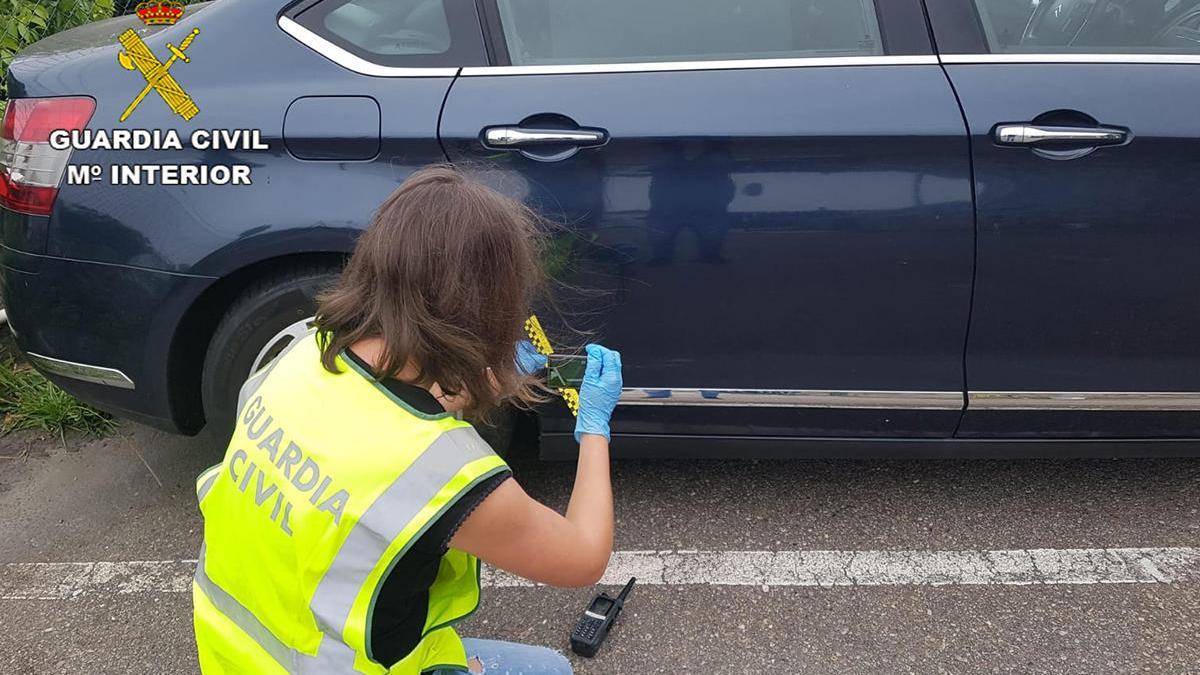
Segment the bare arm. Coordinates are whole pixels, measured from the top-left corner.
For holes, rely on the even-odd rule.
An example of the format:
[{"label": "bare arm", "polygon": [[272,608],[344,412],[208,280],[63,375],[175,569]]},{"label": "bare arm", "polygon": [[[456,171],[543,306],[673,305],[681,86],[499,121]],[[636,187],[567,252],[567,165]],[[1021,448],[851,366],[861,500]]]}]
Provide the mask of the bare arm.
[{"label": "bare arm", "polygon": [[496,567],[534,581],[556,586],[582,586],[594,584],[602,577],[611,555],[613,538],[613,503],[609,465],[609,419],[620,397],[622,386],[620,354],[596,345],[588,345],[588,365],[580,391],[580,405],[575,434],[580,446],[575,484],[565,516],[557,513],[528,496],[515,480],[508,480],[495,489],[465,521],[449,545],[470,553]]},{"label": "bare arm", "polygon": [[613,506],[609,467],[608,441],[602,435],[584,434],[581,438],[580,453],[574,488],[565,517],[530,497],[515,480],[507,480],[495,489],[466,520],[449,543],[452,547],[471,553],[493,566],[536,582],[557,586],[577,587],[595,584],[605,572],[612,549],[613,531]]}]

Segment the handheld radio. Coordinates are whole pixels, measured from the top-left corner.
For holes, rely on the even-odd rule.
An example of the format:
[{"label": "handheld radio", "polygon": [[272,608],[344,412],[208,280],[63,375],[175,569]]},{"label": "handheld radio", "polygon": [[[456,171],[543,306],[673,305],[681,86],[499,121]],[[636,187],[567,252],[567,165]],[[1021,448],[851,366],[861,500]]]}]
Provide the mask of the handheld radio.
[{"label": "handheld radio", "polygon": [[621,611],[626,600],[637,578],[631,578],[617,597],[613,598],[602,592],[594,598],[577,623],[570,635],[570,644],[573,652],[581,656],[594,657]]}]

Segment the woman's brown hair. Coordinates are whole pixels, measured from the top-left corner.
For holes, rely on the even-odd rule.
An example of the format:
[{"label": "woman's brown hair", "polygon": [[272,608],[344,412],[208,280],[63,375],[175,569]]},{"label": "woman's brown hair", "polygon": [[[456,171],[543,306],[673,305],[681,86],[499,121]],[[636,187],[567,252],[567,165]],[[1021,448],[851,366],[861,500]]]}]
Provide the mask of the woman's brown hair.
[{"label": "woman's brown hair", "polygon": [[463,176],[450,166],[433,166],[415,172],[378,208],[336,286],[319,297],[315,323],[323,336],[321,361],[326,370],[339,373],[335,358],[342,350],[365,338],[380,337],[384,344],[375,375],[380,378],[395,377],[410,364],[419,370],[410,383],[426,387],[435,382],[448,395],[466,394],[465,415],[483,419],[505,399],[524,405],[541,399],[535,383],[518,370],[514,361],[514,343],[523,337],[523,323],[543,282],[539,262],[540,220],[529,208]]}]

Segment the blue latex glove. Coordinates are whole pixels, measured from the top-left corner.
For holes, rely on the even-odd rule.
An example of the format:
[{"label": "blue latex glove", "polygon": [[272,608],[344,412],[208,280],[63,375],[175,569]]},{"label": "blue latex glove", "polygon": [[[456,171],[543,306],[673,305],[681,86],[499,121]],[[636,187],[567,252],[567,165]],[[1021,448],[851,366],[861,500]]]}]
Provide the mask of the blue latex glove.
[{"label": "blue latex glove", "polygon": [[583,381],[579,388],[580,402],[574,437],[578,443],[582,434],[589,433],[603,435],[606,439],[610,439],[609,421],[622,391],[622,371],[620,353],[596,344],[590,344],[586,346],[587,356],[587,363]]},{"label": "blue latex glove", "polygon": [[546,367],[548,360],[546,356],[539,353],[529,340],[521,340],[516,343],[516,354],[515,359],[519,370],[526,375],[531,375],[541,370]]}]

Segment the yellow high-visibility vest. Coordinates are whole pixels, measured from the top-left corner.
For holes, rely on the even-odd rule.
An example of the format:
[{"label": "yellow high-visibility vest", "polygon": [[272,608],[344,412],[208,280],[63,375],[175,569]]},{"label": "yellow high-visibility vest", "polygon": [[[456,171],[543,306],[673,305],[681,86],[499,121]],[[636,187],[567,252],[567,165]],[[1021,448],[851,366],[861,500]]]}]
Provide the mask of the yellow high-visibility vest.
[{"label": "yellow high-visibility vest", "polygon": [[338,359],[341,374],[328,373],[320,363],[319,335],[310,332],[247,382],[240,393],[236,429],[221,463],[202,473],[196,485],[204,520],[204,541],[193,586],[194,622],[201,669],[206,673],[417,673],[439,666],[466,669],[466,655],[452,625],[473,612],[479,603],[479,560],[453,548],[444,556],[430,593],[423,637],[413,651],[389,669],[372,658],[370,622],[378,592],[390,571],[419,536],[472,487],[508,468],[471,426],[448,413],[432,415],[414,410],[342,354]]}]

